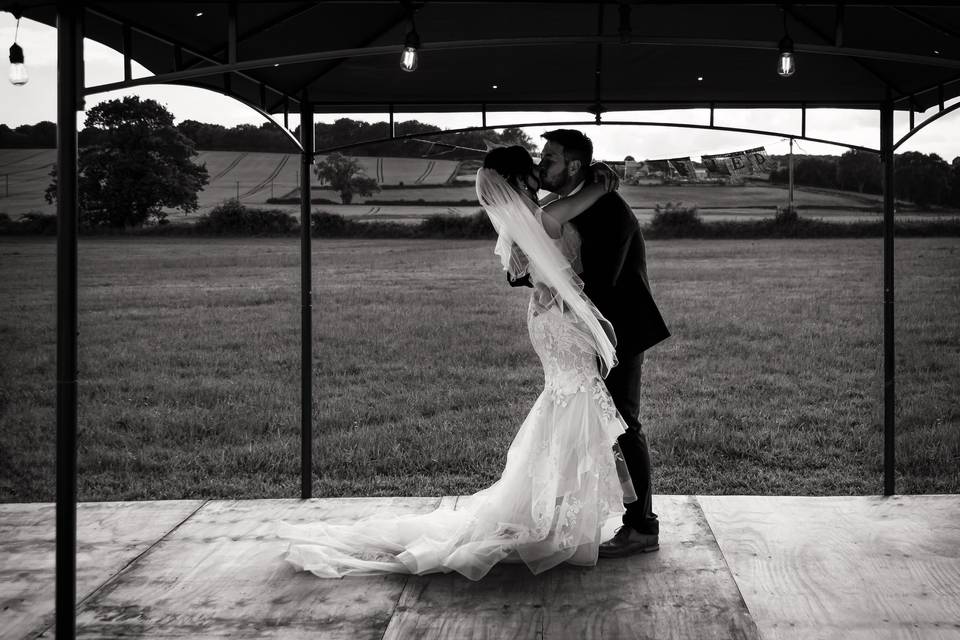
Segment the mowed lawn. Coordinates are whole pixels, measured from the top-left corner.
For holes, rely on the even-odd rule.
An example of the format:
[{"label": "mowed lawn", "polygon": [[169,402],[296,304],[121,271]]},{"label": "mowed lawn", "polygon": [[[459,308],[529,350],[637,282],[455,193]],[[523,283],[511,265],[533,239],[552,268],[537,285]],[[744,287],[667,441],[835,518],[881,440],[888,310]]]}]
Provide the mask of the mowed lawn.
[{"label": "mowed lawn", "polygon": [[[880,239],[861,240],[649,241],[650,278],[674,337],[649,352],[644,372],[643,416],[652,445],[656,493],[811,494],[869,494],[882,492],[882,291]],[[297,239],[82,239],[80,245],[79,496],[81,500],[288,497],[299,496],[299,249]],[[468,494],[497,479],[513,434],[539,392],[543,377],[525,329],[526,293],[507,286],[488,241],[316,240],[314,250],[315,496]],[[900,493],[960,493],[960,238],[897,240],[897,486]],[[0,239],[0,501],[49,501],[55,497],[55,242],[50,239]]]}]

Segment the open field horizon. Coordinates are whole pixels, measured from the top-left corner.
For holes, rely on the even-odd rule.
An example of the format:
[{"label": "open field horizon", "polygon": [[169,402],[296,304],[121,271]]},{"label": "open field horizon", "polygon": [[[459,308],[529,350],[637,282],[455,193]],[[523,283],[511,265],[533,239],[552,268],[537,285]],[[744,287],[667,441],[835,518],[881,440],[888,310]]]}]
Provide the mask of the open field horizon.
[{"label": "open field horizon", "polygon": [[[395,220],[417,222],[430,215],[470,215],[479,211],[473,184],[466,175],[455,181],[459,162],[418,158],[382,158],[359,156],[359,160],[369,175],[388,188],[368,196],[355,196],[354,204],[344,205],[336,192],[316,185],[312,187],[313,198],[325,199],[335,204],[315,204],[313,208],[355,219],[373,221]],[[198,195],[199,209],[189,214],[170,210],[169,220],[175,224],[191,223],[225,200],[237,197],[244,205],[284,210],[299,215],[299,204],[267,204],[269,198],[298,197],[299,161],[295,154],[251,152],[202,151],[195,160],[207,165],[211,181]],[[703,220],[745,220],[773,216],[777,208],[787,205],[787,187],[753,180],[742,186],[688,185],[624,185],[620,192],[643,224],[649,223],[656,205],[675,203],[698,207]],[[49,166],[55,159],[55,149],[0,149],[0,211],[15,217],[30,211],[54,214],[56,206],[44,202],[43,193],[50,181]],[[872,221],[881,219],[882,200],[880,195],[796,187],[795,202],[801,216],[836,221]],[[910,203],[898,203],[898,219],[923,220],[960,217],[960,211],[945,210],[921,211]]]},{"label": "open field horizon", "polygon": [[[648,241],[651,283],[674,336],[647,354],[641,414],[652,445],[656,493],[809,495],[874,494],[882,492],[882,241],[864,240]],[[81,238],[79,248],[79,499],[84,500],[289,497],[299,495],[299,248],[297,239]],[[511,438],[542,387],[542,373],[525,331],[526,293],[506,286],[489,241],[417,240],[316,240],[314,246],[314,495],[468,495],[497,478]],[[955,238],[897,239],[897,486],[900,493],[960,493],[960,239]],[[55,240],[0,237],[0,502],[49,502],[54,496],[55,388]]]}]

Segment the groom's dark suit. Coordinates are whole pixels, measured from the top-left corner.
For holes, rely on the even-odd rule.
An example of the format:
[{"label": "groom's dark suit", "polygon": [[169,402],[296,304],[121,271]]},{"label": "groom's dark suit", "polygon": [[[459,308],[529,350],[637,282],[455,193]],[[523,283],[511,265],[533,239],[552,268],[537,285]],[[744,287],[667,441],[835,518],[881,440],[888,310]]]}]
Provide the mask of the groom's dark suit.
[{"label": "groom's dark suit", "polygon": [[570,220],[581,236],[582,277],[586,294],[599,310],[612,324],[616,333],[618,359],[622,361],[638,354],[667,338],[670,334],[650,291],[646,269],[645,243],[636,218],[629,206],[616,192],[603,195],[592,207]]},{"label": "groom's dark suit", "polygon": [[[629,206],[616,192],[604,195],[592,206],[571,220],[581,237],[581,255],[585,293],[613,326],[617,340],[616,348],[618,364],[605,379],[606,385],[629,430],[618,439],[639,500],[628,505],[622,521],[641,533],[658,533],[657,515],[652,512],[652,495],[648,446],[639,419],[639,400],[643,351],[666,339],[670,334],[650,291],[646,270],[645,244],[637,220]],[[530,286],[529,279],[525,277],[510,281],[513,286]]]}]

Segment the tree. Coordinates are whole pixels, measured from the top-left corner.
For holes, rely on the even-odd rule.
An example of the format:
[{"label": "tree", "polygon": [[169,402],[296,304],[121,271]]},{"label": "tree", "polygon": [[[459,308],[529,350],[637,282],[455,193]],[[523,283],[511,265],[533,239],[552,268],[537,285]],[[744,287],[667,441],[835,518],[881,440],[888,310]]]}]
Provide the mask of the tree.
[{"label": "tree", "polygon": [[951,167],[937,154],[924,154],[920,152],[906,152],[897,156],[894,163],[895,171],[894,180],[897,197],[911,201],[921,207],[946,202],[949,192]]},{"label": "tree", "polygon": [[331,188],[339,192],[343,204],[351,204],[354,194],[366,196],[380,190],[376,181],[365,174],[358,161],[338,153],[332,153],[315,165],[315,172],[320,182],[329,184]]},{"label": "tree", "polygon": [[948,200],[949,204],[960,209],[960,156],[956,156],[952,161],[950,171],[950,191]]},{"label": "tree", "polygon": [[527,133],[518,127],[506,127],[500,134],[501,141],[505,144],[512,145],[517,145],[522,147],[531,152],[536,150],[536,146]]},{"label": "tree", "polygon": [[841,189],[863,193],[881,193],[882,189],[881,182],[881,168],[879,156],[873,153],[858,152],[857,150],[849,150],[839,158],[837,165],[837,178]]},{"label": "tree", "polygon": [[[172,114],[155,101],[132,96],[101,103],[88,112],[84,127],[98,131],[97,143],[80,149],[78,159],[79,224],[86,228],[106,227],[119,228],[142,225],[152,217],[161,223],[167,219],[163,207],[180,209],[186,212],[197,210],[197,192],[209,181],[206,167],[194,164],[190,159],[197,153],[194,144],[174,126]],[[53,182],[47,189],[46,198],[51,203],[56,196],[56,174],[52,172]]]},{"label": "tree", "polygon": [[0,124],[0,148],[56,148],[56,124],[49,121],[42,121],[34,125],[21,125],[12,130],[6,124]]},{"label": "tree", "polygon": [[[832,156],[827,157],[817,156],[795,156],[794,167],[794,182],[798,185],[825,188],[838,188],[836,158]],[[769,180],[773,183],[787,184],[789,180],[789,167],[783,167],[770,173]]]}]

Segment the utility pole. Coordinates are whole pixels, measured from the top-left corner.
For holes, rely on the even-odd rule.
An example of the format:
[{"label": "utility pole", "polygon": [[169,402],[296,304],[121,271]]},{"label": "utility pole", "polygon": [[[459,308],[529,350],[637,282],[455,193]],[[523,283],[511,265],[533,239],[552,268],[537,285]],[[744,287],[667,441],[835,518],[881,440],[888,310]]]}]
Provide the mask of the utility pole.
[{"label": "utility pole", "polygon": [[794,200],[794,168],[793,151],[794,139],[791,137],[789,141],[788,174],[788,210],[792,211],[794,206],[793,204]]}]

